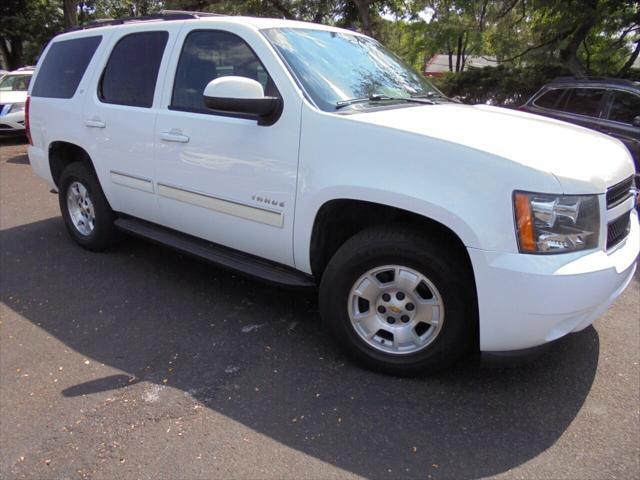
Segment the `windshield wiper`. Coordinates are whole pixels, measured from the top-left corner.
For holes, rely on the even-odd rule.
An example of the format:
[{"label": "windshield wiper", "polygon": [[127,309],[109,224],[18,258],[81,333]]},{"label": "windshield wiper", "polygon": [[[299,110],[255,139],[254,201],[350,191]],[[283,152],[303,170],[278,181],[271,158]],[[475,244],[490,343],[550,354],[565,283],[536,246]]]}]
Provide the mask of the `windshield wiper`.
[{"label": "windshield wiper", "polygon": [[370,102],[393,101],[401,101],[433,105],[436,103],[428,98],[414,96],[410,97],[398,97],[379,94],[373,94],[368,97],[362,97],[345,100],[336,102],[336,110],[358,103]]},{"label": "windshield wiper", "polygon": [[420,98],[424,99],[437,98],[443,98],[443,95],[437,92],[429,91],[429,92],[421,94],[413,94],[412,93],[411,98]]}]

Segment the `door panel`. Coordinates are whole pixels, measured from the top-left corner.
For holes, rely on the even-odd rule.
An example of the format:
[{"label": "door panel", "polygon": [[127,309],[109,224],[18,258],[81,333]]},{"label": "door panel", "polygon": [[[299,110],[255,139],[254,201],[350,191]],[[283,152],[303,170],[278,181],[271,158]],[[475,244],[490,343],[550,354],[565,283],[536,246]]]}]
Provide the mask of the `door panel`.
[{"label": "door panel", "polygon": [[562,99],[555,113],[554,117],[558,119],[583,126],[589,128],[599,130],[602,121],[601,116],[606,90],[602,88],[584,88],[576,87],[569,90]]},{"label": "door panel", "polygon": [[95,72],[97,89],[88,96],[84,111],[84,126],[91,141],[90,154],[96,161],[102,185],[113,209],[125,213],[151,221],[158,221],[158,210],[154,184],[154,127],[156,112],[153,107],[154,99],[159,93],[156,87],[158,78],[164,78],[162,73],[171,42],[171,32],[175,38],[177,26],[165,28],[154,25],[113,36],[102,64]]},{"label": "door panel", "polygon": [[627,147],[633,156],[637,171],[640,171],[640,165],[639,161],[640,153],[640,127],[633,125],[633,119],[640,115],[640,96],[634,93],[620,90],[614,90],[610,92],[610,99],[603,131],[621,140]]},{"label": "door panel", "polygon": [[156,152],[156,175],[162,224],[214,242],[289,265],[293,265],[292,232],[297,173],[301,99],[296,96],[284,96],[284,112],[274,125],[259,126],[256,120],[225,114],[215,114],[204,106],[202,94],[207,83],[220,76],[229,75],[244,76],[259,81],[268,95],[282,95],[256,52],[261,46],[256,34],[239,34],[217,30],[186,30],[177,41],[182,49],[180,58],[169,71],[165,95],[168,100],[168,107],[159,111],[155,130]]}]

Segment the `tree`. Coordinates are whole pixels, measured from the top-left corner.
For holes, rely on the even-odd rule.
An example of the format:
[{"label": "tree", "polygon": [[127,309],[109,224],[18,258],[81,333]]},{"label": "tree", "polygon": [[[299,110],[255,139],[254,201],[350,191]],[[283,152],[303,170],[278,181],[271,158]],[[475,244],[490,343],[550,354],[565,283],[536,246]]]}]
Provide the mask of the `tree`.
[{"label": "tree", "polygon": [[52,0],[1,0],[0,5],[0,57],[5,66],[10,70],[21,67],[28,63],[34,63],[40,52],[52,37],[63,30],[62,10],[58,1]]},{"label": "tree", "polygon": [[446,53],[449,58],[449,71],[458,73],[466,71],[468,55],[482,55],[495,57],[499,63],[512,67],[557,65],[576,75],[588,74],[630,76],[634,62],[640,57],[640,0],[3,0],[0,4],[0,58],[6,67],[13,68],[35,60],[52,35],[97,18],[117,18],[150,14],[163,9],[211,11],[225,14],[266,16],[326,23],[361,31],[378,39],[389,46],[418,69],[423,69],[427,60],[437,53]]},{"label": "tree", "polygon": [[354,0],[353,4],[354,3],[357,9],[358,15],[361,22],[363,31],[366,35],[373,36],[374,31],[373,28],[373,23],[370,10],[371,7],[374,2],[371,0]]},{"label": "tree", "polygon": [[624,73],[633,65],[632,52],[628,45],[631,40],[637,44],[640,22],[640,2],[636,0],[516,0],[510,10],[493,27],[488,37],[490,46],[497,52],[499,60],[506,63],[517,62],[558,62],[578,77],[593,73],[615,74]]},{"label": "tree", "polygon": [[0,5],[0,52],[2,55],[4,63],[10,71],[20,66],[22,60],[23,44],[22,32],[20,27],[24,20],[21,14],[25,9],[26,0],[4,0]]},{"label": "tree", "polygon": [[78,0],[63,0],[63,4],[64,24],[66,30],[69,30],[77,25],[77,18]]}]

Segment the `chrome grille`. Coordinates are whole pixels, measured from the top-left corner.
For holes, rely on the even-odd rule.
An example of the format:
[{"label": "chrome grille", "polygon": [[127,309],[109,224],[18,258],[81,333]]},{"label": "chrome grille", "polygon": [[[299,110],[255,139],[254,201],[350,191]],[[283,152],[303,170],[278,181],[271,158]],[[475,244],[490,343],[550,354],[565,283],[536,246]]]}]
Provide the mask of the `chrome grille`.
[{"label": "chrome grille", "polygon": [[612,222],[608,223],[607,234],[607,250],[611,249],[627,237],[630,231],[631,221],[630,223],[631,217],[629,211]]},{"label": "chrome grille", "polygon": [[632,176],[623,181],[608,188],[606,193],[606,197],[607,209],[610,209],[622,203],[633,195],[632,190],[634,186],[634,177]]}]

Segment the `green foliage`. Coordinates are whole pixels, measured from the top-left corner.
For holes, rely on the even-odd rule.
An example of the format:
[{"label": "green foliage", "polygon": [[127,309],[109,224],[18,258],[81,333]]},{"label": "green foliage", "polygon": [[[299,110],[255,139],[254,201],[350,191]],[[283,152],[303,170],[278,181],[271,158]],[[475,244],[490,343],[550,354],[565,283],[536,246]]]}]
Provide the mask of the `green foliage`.
[{"label": "green foliage", "polygon": [[426,60],[431,56],[427,53],[429,50],[429,38],[423,22],[409,22],[402,20],[395,21],[381,20],[378,25],[377,31],[379,40],[391,50],[401,57],[418,71],[422,71]]},{"label": "green foliage", "polygon": [[[638,72],[630,69],[640,48],[640,0],[87,0],[76,2],[77,22],[82,24],[98,18],[115,18],[148,14],[164,9],[212,11],[227,14],[277,17],[332,24],[369,32],[421,72],[429,58],[438,53],[451,54],[453,70],[461,73],[439,80],[447,93],[461,96],[464,100],[512,104],[536,90],[540,85],[560,72],[607,76],[625,76],[637,78]],[[53,35],[63,31],[65,3],[73,8],[73,0],[1,0],[0,5],[0,61],[11,68],[35,62],[39,53]],[[470,54],[496,57],[501,66],[480,71],[468,69],[465,62]]]},{"label": "green foliage", "polygon": [[40,51],[53,36],[62,30],[63,20],[61,2],[54,0],[1,0],[0,5],[0,51],[3,65],[8,68],[13,69],[27,64],[34,63]]},{"label": "green foliage", "polygon": [[630,57],[633,45],[640,41],[640,3],[636,0],[516,0],[511,10],[487,24],[485,53],[495,55],[499,60],[516,65],[546,64],[561,61],[574,75],[616,75],[623,72],[625,63]]},{"label": "green foliage", "polygon": [[435,79],[434,83],[448,96],[460,99],[463,103],[474,104],[479,103],[514,107],[522,104],[540,88],[554,78],[559,76],[570,75],[567,69],[557,64],[547,66],[539,65],[522,67],[501,65],[494,67],[487,67],[482,69],[470,68],[464,72],[456,74],[449,74],[444,77]]},{"label": "green foliage", "polygon": [[80,7],[79,23],[83,23],[98,18],[119,18],[123,17],[147,15],[158,11],[164,8],[165,2],[161,0],[90,0],[81,4]]}]

